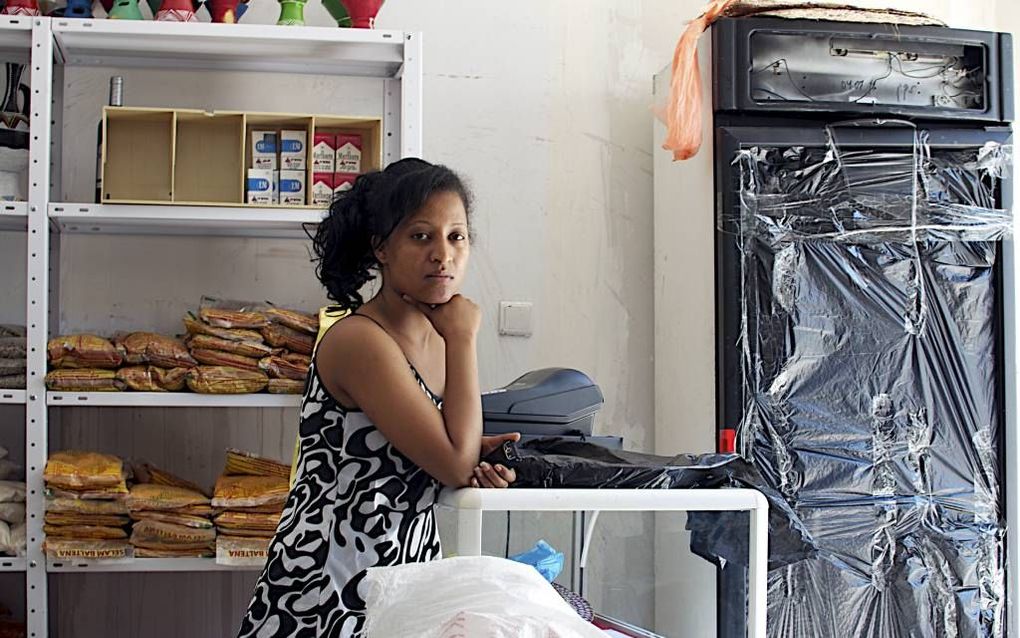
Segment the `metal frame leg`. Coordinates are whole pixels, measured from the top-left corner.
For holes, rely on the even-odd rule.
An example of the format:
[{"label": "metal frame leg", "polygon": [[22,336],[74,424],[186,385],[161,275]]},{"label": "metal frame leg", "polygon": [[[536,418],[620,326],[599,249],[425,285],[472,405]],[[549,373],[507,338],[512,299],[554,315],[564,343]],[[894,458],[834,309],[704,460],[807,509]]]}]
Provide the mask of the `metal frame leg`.
[{"label": "metal frame leg", "polygon": [[768,551],[768,503],[762,496],[758,507],[750,511],[749,524],[748,596],[748,621],[747,625],[749,638],[766,638]]},{"label": "metal frame leg", "polygon": [[481,510],[457,510],[456,532],[454,553],[459,556],[482,556],[482,522],[483,514]]}]

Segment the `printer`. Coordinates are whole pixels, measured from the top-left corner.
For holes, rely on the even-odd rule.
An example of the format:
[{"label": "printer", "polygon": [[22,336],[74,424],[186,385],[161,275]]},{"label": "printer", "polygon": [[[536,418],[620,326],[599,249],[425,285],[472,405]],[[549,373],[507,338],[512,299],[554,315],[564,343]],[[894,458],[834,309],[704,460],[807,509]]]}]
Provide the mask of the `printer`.
[{"label": "printer", "polygon": [[583,372],[566,368],[546,368],[527,373],[503,387],[482,394],[483,430],[486,435],[520,432],[523,441],[551,436],[586,441],[617,449],[622,448],[622,437],[592,435],[596,415],[604,403],[604,398],[598,386]]}]

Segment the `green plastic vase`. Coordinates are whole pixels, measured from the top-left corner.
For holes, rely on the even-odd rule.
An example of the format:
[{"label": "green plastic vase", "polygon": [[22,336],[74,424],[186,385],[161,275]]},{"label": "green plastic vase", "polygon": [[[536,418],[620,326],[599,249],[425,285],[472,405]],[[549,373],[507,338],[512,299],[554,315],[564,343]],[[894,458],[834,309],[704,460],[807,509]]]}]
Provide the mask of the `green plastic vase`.
[{"label": "green plastic vase", "polygon": [[305,23],[303,10],[307,0],[279,0],[281,10],[277,25],[290,26],[303,26]]},{"label": "green plastic vase", "polygon": [[144,18],[139,6],[138,0],[116,0],[113,5],[109,13],[109,19],[134,20],[143,20]]},{"label": "green plastic vase", "polygon": [[350,15],[343,3],[339,0],[322,0],[323,5],[337,23],[338,27],[351,27],[352,23]]}]

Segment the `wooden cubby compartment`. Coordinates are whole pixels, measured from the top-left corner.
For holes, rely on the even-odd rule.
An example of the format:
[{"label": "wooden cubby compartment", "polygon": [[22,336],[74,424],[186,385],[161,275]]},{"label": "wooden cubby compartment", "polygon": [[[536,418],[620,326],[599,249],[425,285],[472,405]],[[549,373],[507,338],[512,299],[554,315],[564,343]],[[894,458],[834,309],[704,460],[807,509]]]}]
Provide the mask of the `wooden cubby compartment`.
[{"label": "wooden cubby compartment", "polygon": [[119,107],[104,107],[104,132],[102,190],[104,203],[219,205],[265,207],[246,204],[247,169],[252,165],[252,132],[259,130],[302,130],[306,131],[305,206],[311,205],[312,153],[315,132],[356,133],[362,136],[362,172],[382,169],[382,122],[380,118],[244,112],[207,112],[198,110]]},{"label": "wooden cubby compartment", "polygon": [[173,171],[175,114],[173,110],[106,107],[104,111],[102,163],[102,202],[107,203],[170,203],[173,198]]}]

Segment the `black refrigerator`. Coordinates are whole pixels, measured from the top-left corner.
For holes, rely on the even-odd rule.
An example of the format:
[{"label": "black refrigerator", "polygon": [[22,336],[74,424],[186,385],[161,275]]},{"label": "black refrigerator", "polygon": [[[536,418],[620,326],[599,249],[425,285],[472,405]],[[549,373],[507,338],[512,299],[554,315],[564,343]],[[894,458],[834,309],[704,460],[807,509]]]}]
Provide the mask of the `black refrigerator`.
[{"label": "black refrigerator", "polygon": [[[1007,308],[1013,293],[1004,289],[1004,248],[1011,235],[1012,52],[1010,35],[942,28],[747,18],[721,20],[712,27],[713,141],[716,212],[717,427],[720,441],[730,441],[790,503],[819,548],[817,556],[770,571],[768,635],[786,638],[998,637],[1007,635],[1006,468],[1006,429],[1016,421],[1007,411]],[[727,638],[744,637],[744,570],[731,564],[718,570],[718,633]]]}]

